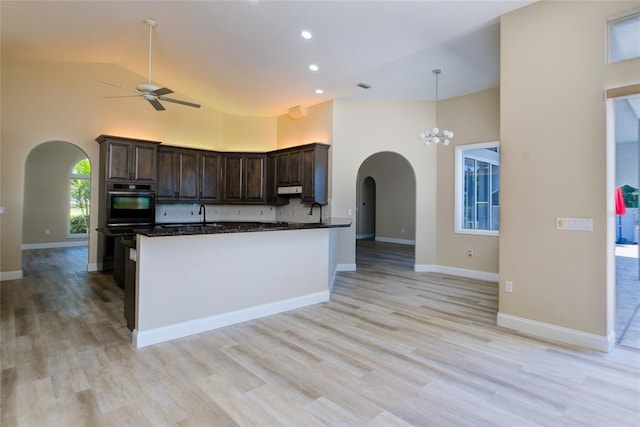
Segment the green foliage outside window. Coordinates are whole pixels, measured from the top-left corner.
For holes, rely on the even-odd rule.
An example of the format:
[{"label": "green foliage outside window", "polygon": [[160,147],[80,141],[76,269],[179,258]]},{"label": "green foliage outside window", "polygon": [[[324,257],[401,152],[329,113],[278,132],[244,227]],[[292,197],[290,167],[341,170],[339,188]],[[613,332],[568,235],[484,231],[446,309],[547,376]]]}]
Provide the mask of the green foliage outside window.
[{"label": "green foliage outside window", "polygon": [[638,208],[638,188],[635,188],[625,183],[621,188],[625,205],[628,208]]},{"label": "green foliage outside window", "polygon": [[89,178],[91,171],[89,160],[85,158],[77,163],[74,167],[70,181],[70,207],[69,228],[70,234],[87,234],[89,225],[90,201],[90,180]]}]

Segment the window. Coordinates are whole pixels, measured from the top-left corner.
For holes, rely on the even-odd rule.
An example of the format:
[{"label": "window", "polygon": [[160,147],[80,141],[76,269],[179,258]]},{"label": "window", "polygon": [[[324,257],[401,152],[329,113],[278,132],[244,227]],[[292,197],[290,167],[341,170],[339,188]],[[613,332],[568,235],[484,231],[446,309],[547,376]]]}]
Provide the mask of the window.
[{"label": "window", "polygon": [[68,233],[70,237],[83,237],[88,234],[90,206],[90,177],[91,169],[89,161],[86,157],[74,165],[70,173],[69,190],[69,212]]},{"label": "window", "polygon": [[609,50],[609,62],[613,63],[640,57],[640,10],[636,9],[621,16],[610,20],[608,24]]},{"label": "window", "polygon": [[462,233],[492,235],[498,235],[500,207],[499,199],[500,191],[500,151],[498,142],[489,142],[456,147],[455,212],[455,233]]}]

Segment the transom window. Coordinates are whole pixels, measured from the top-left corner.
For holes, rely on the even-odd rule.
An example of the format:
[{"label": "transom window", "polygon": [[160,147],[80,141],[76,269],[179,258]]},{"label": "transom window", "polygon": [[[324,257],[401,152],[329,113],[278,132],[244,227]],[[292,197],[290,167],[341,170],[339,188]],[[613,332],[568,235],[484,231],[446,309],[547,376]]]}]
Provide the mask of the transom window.
[{"label": "transom window", "polygon": [[614,18],[608,22],[609,52],[609,62],[613,63],[640,57],[640,10],[636,9]]},{"label": "transom window", "polygon": [[498,235],[500,212],[500,155],[499,142],[489,142],[456,147],[456,162],[455,233],[462,233],[491,235]]}]

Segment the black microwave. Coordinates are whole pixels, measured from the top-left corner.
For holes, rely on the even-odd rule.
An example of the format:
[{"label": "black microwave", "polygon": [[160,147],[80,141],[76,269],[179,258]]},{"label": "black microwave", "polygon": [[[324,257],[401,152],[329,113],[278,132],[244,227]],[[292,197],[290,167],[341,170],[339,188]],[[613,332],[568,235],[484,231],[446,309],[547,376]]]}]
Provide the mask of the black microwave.
[{"label": "black microwave", "polygon": [[129,226],[152,225],[155,223],[155,188],[150,185],[114,184],[107,189],[106,196],[106,226]]}]

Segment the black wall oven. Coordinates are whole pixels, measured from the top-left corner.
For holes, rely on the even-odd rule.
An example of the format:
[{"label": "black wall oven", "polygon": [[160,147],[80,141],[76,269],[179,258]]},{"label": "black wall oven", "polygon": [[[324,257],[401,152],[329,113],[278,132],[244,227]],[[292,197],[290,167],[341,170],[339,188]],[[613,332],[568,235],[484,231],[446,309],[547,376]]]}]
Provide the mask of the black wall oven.
[{"label": "black wall oven", "polygon": [[116,227],[118,226],[127,227],[147,225],[153,225],[155,221],[155,185],[151,184],[128,184],[112,183],[107,187],[106,198],[106,227]]}]

